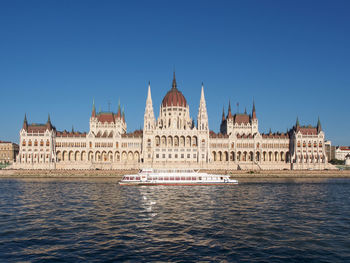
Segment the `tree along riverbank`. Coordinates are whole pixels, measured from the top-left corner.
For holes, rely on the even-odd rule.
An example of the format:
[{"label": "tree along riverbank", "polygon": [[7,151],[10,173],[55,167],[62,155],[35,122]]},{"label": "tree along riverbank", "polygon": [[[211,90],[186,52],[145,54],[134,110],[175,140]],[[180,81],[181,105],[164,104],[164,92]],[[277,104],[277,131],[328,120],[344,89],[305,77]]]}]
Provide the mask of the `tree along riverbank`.
[{"label": "tree along riverbank", "polygon": [[[139,170],[0,170],[0,178],[120,178],[126,174],[136,174]],[[292,170],[268,170],[260,171],[226,170],[201,170],[201,172],[220,174],[229,174],[233,178],[350,178],[350,170],[323,170],[319,171],[315,170],[305,170],[300,171]]]}]

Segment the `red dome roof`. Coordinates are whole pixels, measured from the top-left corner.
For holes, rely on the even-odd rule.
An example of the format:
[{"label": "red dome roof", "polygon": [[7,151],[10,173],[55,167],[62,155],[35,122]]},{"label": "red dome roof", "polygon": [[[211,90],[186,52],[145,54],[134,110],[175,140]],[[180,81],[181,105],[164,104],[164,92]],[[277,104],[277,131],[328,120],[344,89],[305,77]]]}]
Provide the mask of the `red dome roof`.
[{"label": "red dome roof", "polygon": [[168,92],[163,99],[162,104],[163,107],[170,106],[177,106],[186,107],[187,105],[186,99],[185,98],[181,92],[177,89],[177,86],[175,76],[175,72],[174,74],[173,82],[172,87],[173,88],[169,91]]}]

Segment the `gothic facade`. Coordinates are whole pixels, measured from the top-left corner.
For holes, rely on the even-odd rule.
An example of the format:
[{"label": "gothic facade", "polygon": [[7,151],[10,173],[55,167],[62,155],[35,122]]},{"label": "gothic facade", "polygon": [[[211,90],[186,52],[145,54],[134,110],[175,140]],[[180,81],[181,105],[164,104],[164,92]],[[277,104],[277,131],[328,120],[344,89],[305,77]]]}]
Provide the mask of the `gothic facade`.
[{"label": "gothic facade", "polygon": [[222,169],[262,170],[269,169],[325,169],[329,166],[325,152],[325,136],[319,120],[316,127],[308,126],[300,126],[299,121],[286,133],[272,133],[264,134],[259,132],[258,122],[254,101],[251,114],[247,112],[232,114],[230,104],[226,115],[223,111],[220,133],[210,131],[203,83],[201,89],[198,113],[196,122],[191,118],[189,106],[182,92],[178,90],[174,72],[172,86],[163,99],[160,108],[160,112],[157,120],[154,113],[150,85],[148,86],[143,129],[128,133],[124,113],[118,105],[118,112],[96,112],[94,103],[90,120],[90,128],[88,134],[74,131],[58,131],[52,124],[49,116],[46,124],[28,124],[26,115],[20,133],[20,150],[13,168],[40,169],[136,169],[144,167],[167,168]]}]

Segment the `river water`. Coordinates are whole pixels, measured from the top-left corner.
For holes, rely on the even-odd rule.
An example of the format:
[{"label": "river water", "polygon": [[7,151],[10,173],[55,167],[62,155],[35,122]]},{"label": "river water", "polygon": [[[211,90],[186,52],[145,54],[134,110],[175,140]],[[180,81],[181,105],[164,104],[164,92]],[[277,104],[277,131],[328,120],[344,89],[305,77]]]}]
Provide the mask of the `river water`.
[{"label": "river water", "polygon": [[0,179],[0,262],[115,262],[119,261],[136,262],[148,262],[152,261],[167,262],[337,262],[350,261],[350,179],[285,179],[241,180],[239,185],[231,186],[141,186],[119,186],[116,179]]}]

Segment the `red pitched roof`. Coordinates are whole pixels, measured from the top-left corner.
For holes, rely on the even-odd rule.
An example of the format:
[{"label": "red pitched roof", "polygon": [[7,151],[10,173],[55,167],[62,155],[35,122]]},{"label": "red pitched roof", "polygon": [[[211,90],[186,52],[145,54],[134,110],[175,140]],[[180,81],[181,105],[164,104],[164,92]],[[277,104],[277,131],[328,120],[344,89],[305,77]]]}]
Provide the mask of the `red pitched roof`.
[{"label": "red pitched roof", "polygon": [[45,125],[47,124],[32,124],[28,125],[28,127],[27,132],[30,133],[43,133],[49,128]]},{"label": "red pitched roof", "polygon": [[133,137],[143,137],[143,130],[135,130],[134,132],[130,133],[122,134],[122,137],[128,137],[126,138]]},{"label": "red pitched roof", "polygon": [[250,122],[250,116],[246,114],[235,114],[234,117],[234,122],[238,124],[242,124],[242,123],[246,124]]},{"label": "red pitched roof", "polygon": [[297,129],[297,133],[299,131],[304,135],[315,135],[319,134],[317,132],[317,128],[313,127],[298,127]]},{"label": "red pitched roof", "polygon": [[84,133],[78,132],[68,132],[65,130],[66,131],[61,132],[63,131],[58,131],[56,134],[57,137],[86,137],[87,135],[87,134],[85,131]]},{"label": "red pitched roof", "polygon": [[341,150],[350,151],[350,146],[340,146],[339,149]]},{"label": "red pitched roof", "polygon": [[110,123],[115,122],[115,118],[113,113],[111,112],[106,112],[102,113],[99,113],[97,116],[98,121],[104,123],[102,122],[106,122]]}]

